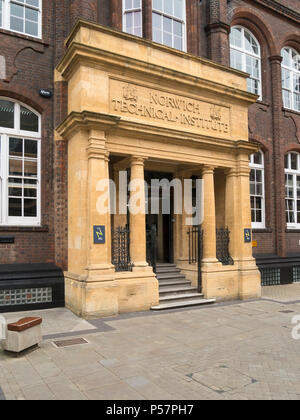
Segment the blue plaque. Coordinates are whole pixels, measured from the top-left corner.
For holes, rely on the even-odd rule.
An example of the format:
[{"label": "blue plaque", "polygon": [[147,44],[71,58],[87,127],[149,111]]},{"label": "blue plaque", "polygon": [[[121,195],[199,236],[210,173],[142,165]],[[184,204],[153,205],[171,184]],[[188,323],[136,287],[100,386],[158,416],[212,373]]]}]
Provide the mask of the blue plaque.
[{"label": "blue plaque", "polygon": [[251,243],[252,241],[252,236],[251,229],[244,229],[244,242],[247,243]]},{"label": "blue plaque", "polygon": [[105,226],[94,226],[94,244],[105,244],[106,239],[105,230]]}]

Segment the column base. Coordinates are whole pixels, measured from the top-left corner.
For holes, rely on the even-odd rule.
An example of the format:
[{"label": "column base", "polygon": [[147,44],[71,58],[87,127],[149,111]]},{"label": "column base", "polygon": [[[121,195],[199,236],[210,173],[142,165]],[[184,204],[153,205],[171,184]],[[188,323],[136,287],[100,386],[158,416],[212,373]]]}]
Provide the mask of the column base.
[{"label": "column base", "polygon": [[152,269],[149,266],[141,269],[136,268],[133,272],[116,273],[112,274],[105,273],[103,276],[99,276],[98,279],[94,276],[92,278],[85,275],[81,276],[73,273],[65,273],[65,295],[66,307],[77,315],[86,319],[93,319],[111,316],[123,313],[149,310],[153,306],[159,303],[158,281],[155,276]]},{"label": "column base", "polygon": [[153,272],[152,268],[151,268],[147,262],[141,261],[143,262],[134,262],[133,271],[138,270],[142,270],[149,271],[149,270]]},{"label": "column base", "polygon": [[115,282],[118,286],[118,307],[119,313],[145,311],[150,310],[151,307],[159,304],[159,286],[158,281],[151,267],[139,269],[135,267],[132,273],[116,273],[116,280]]},{"label": "column base", "polygon": [[218,301],[233,300],[243,300],[257,298],[261,298],[261,276],[254,259],[237,261],[231,266],[224,266],[219,262],[204,260],[202,266],[202,278],[203,292],[206,299],[214,298]]},{"label": "column base", "polygon": [[255,259],[250,258],[246,259],[239,261],[239,298],[243,300],[258,298],[261,298],[262,291],[261,282],[261,274],[257,267]]}]

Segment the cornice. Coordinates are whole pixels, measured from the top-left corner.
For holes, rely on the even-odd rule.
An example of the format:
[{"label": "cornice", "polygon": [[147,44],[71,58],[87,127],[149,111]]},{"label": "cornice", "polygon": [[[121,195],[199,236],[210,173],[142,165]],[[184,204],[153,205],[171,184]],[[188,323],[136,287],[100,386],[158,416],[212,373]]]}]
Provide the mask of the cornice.
[{"label": "cornice", "polygon": [[64,139],[66,140],[76,132],[83,130],[101,130],[106,131],[116,125],[120,121],[120,117],[105,114],[101,114],[87,111],[81,112],[74,112],[70,113],[67,117],[56,129],[57,133]]},{"label": "cornice", "polygon": [[[83,20],[78,20],[65,42],[66,47],[69,49],[72,44],[74,43],[74,39],[81,28],[85,28],[90,30],[104,33],[109,34],[122,40],[132,41],[137,44],[143,45],[154,49],[180,57],[192,60],[204,65],[234,74],[247,78],[249,74],[218,63],[209,59],[191,54],[186,52],[169,47],[144,38],[129,34],[110,27],[98,24]],[[227,24],[223,22],[218,23],[222,25],[227,28]],[[59,69],[60,67],[60,62],[56,68]]]},{"label": "cornice", "polygon": [[[250,105],[257,101],[258,96],[241,89],[228,86],[218,82],[195,76],[182,72],[146,62],[145,61],[132,58],[76,42],[73,42],[69,48],[61,62],[57,68],[64,78],[68,79],[80,64],[90,64],[94,66],[106,66],[108,72],[116,71],[119,72],[121,68],[126,68],[127,75],[130,72],[142,74],[143,78],[147,75],[152,78],[165,79],[167,83],[173,82],[183,85],[188,85],[193,91],[196,89],[207,90],[225,96],[233,97]],[[248,77],[248,73],[239,72],[239,74],[246,78]]]}]

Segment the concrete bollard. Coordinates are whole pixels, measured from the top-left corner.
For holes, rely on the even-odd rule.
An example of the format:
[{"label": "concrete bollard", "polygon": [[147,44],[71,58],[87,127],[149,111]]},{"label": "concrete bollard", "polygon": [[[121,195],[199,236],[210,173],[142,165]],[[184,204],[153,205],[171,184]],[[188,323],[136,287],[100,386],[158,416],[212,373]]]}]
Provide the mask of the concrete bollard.
[{"label": "concrete bollard", "polygon": [[15,353],[19,353],[34,346],[41,344],[42,340],[42,329],[41,331],[42,318],[38,317],[33,317],[29,318],[23,318],[17,322],[13,323],[7,325],[6,338],[2,342],[2,348],[3,350]]}]

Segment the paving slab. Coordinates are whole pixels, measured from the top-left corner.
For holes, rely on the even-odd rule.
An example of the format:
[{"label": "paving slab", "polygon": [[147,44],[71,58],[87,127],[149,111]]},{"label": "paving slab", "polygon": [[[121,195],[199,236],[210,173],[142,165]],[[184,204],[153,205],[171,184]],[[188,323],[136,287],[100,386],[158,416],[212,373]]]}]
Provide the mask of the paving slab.
[{"label": "paving slab", "polygon": [[[295,325],[291,323],[294,316],[300,314],[300,286],[294,286],[286,290],[266,291],[262,300],[216,305],[212,307],[169,312],[157,314],[148,312],[123,315],[89,322],[80,319],[64,308],[37,312],[45,321],[43,325],[44,340],[40,348],[16,358],[0,351],[0,400],[70,400],[91,399],[139,400],[146,399],[165,400],[172,399],[180,401],[188,399],[205,400],[256,400],[270,400],[275,399],[300,400],[300,340],[293,339],[292,332]],[[84,339],[88,344],[57,348],[52,342],[74,337]],[[25,313],[9,314],[10,319],[16,319],[29,315]]]}]

